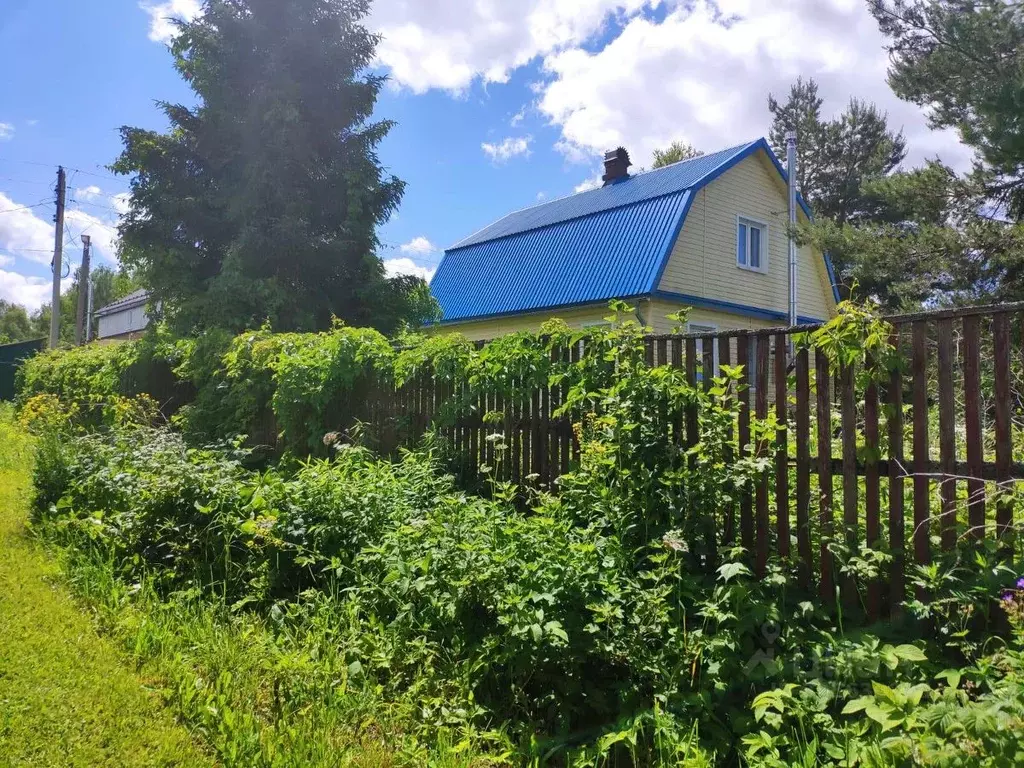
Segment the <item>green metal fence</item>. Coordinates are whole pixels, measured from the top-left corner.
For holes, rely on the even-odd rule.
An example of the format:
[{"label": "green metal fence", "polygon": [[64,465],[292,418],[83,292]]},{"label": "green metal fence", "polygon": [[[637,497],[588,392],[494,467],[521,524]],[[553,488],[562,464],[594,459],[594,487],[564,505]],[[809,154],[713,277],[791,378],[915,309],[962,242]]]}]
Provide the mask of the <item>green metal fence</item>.
[{"label": "green metal fence", "polygon": [[4,345],[0,345],[0,401],[14,399],[16,393],[15,384],[16,371],[23,360],[34,355],[43,349],[45,345],[45,339],[33,340]]}]

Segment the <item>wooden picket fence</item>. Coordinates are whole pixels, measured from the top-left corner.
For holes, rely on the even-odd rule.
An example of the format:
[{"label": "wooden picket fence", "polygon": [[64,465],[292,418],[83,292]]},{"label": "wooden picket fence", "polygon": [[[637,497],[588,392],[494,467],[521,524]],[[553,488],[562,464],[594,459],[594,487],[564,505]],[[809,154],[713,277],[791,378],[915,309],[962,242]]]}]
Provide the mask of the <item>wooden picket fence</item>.
[{"label": "wooden picket fence", "polygon": [[[722,364],[745,365],[737,396],[740,403],[734,438],[737,456],[759,448],[751,444],[751,417],[766,418],[772,408],[779,427],[773,469],[739,503],[739,536],[758,574],[764,574],[771,552],[797,559],[809,587],[815,581],[822,598],[831,599],[838,589],[845,603],[859,601],[856,585],[837,575],[830,543],[837,537],[892,553],[888,577],[867,586],[866,609],[871,618],[897,612],[905,594],[908,556],[921,565],[932,561],[935,533],[939,549],[950,550],[961,539],[976,542],[995,535],[1012,547],[1014,483],[1024,480],[1024,464],[1012,453],[1021,440],[1024,303],[891,316],[892,342],[904,364],[860,387],[854,369],[833,370],[823,351],[803,348],[790,355],[790,336],[815,330],[816,326],[645,337],[647,364],[681,367],[693,384],[712,380],[703,374]],[[568,417],[554,417],[565,393],[555,386],[540,388],[512,403],[484,394],[470,411],[439,429],[468,467],[488,466],[503,479],[557,488],[555,480],[574,466],[580,452]],[[387,425],[402,422],[405,438],[416,438],[432,427],[445,402],[457,394],[423,374],[400,389],[370,394],[366,417],[376,431],[387,432]],[[697,441],[698,414],[692,410],[665,416],[665,427],[681,444]],[[502,435],[503,457],[496,457],[494,434]],[[567,360],[578,360],[579,348],[559,352]],[[483,419],[488,414],[500,414],[500,423]]]}]

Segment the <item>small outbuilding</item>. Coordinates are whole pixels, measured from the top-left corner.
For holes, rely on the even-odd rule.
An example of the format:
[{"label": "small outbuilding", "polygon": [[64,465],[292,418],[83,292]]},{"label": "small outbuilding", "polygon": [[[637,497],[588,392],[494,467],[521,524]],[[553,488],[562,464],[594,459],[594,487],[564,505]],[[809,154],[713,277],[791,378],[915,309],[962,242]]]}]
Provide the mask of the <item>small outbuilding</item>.
[{"label": "small outbuilding", "polygon": [[149,323],[147,308],[149,301],[149,293],[141,288],[97,310],[95,314],[98,326],[97,337],[98,341],[120,341],[136,339],[144,333]]}]

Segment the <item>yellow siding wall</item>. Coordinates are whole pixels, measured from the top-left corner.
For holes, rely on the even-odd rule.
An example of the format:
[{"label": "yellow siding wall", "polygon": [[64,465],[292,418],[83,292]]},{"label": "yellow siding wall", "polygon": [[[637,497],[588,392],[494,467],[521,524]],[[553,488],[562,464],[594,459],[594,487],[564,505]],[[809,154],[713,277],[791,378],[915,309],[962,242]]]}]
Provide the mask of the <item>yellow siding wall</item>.
[{"label": "yellow siding wall", "polygon": [[[720,331],[743,329],[756,329],[778,327],[781,323],[757,319],[746,316],[701,308],[691,308],[687,318],[689,323],[716,328]],[[655,299],[654,301],[644,305],[643,314],[645,323],[653,328],[655,334],[674,333],[677,323],[666,316],[678,312],[685,305],[664,299]]]},{"label": "yellow siding wall", "polygon": [[[455,332],[461,333],[471,340],[489,340],[505,334],[522,331],[537,332],[543,323],[553,318],[562,319],[572,327],[581,327],[585,324],[602,322],[610,314],[606,303],[588,306],[537,313],[510,316],[472,322],[444,324],[435,329],[438,333]],[[692,308],[688,316],[689,322],[705,326],[715,326],[718,330],[753,329],[776,327],[781,323],[750,318],[746,316],[701,308]],[[676,322],[667,318],[683,308],[683,304],[663,299],[633,301],[646,325],[651,326],[655,333],[672,333],[676,328]]]},{"label": "yellow siding wall", "polygon": [[[697,193],[659,285],[660,290],[721,300],[786,313],[788,308],[787,190],[772,164],[763,151],[742,161]],[[835,315],[835,301],[821,254],[804,246],[799,252],[798,313],[803,316],[825,319]],[[737,243],[737,216],[744,216],[768,224],[769,245],[767,273],[761,273],[739,268],[736,263]],[[766,327],[750,319],[744,327]]]},{"label": "yellow siding wall", "polygon": [[511,333],[524,331],[537,332],[546,321],[555,318],[562,319],[572,327],[581,327],[585,324],[602,322],[609,313],[607,302],[584,307],[557,309],[544,312],[516,315],[477,321],[446,324],[437,327],[438,333],[459,332],[471,340],[487,340]]}]

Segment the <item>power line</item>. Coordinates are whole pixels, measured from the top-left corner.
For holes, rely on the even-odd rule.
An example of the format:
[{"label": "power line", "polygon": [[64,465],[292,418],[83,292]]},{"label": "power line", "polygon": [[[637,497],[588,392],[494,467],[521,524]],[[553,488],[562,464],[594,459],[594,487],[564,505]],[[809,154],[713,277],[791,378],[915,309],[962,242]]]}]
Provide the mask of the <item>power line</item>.
[{"label": "power line", "polygon": [[0,177],[0,181],[4,181],[22,184],[27,184],[52,188],[53,184],[52,181],[43,181],[26,179],[22,179],[11,177]]},{"label": "power line", "polygon": [[77,205],[85,205],[115,212],[120,214],[119,210],[113,207],[87,201],[82,201],[72,198],[71,202]]},{"label": "power line", "polygon": [[[0,162],[9,162],[50,168],[54,168],[59,165],[55,163],[48,163],[10,158],[4,158],[0,157]],[[64,166],[66,170],[94,177],[118,181],[122,180],[115,176],[98,173],[83,169]]]},{"label": "power line", "polygon": [[74,234],[70,230],[70,229],[65,222],[64,229],[65,235],[69,238],[74,245],[79,246],[81,243],[76,242],[76,238]]},{"label": "power line", "polygon": [[[53,248],[43,249],[38,249],[14,247],[0,247],[0,251],[24,253],[42,253],[53,254]],[[75,244],[71,242],[65,242],[62,246],[69,247]]]},{"label": "power line", "polygon": [[0,214],[14,212],[36,208],[51,204],[53,202],[49,200],[44,201],[40,202],[33,205],[21,206],[4,210],[0,210]]}]

